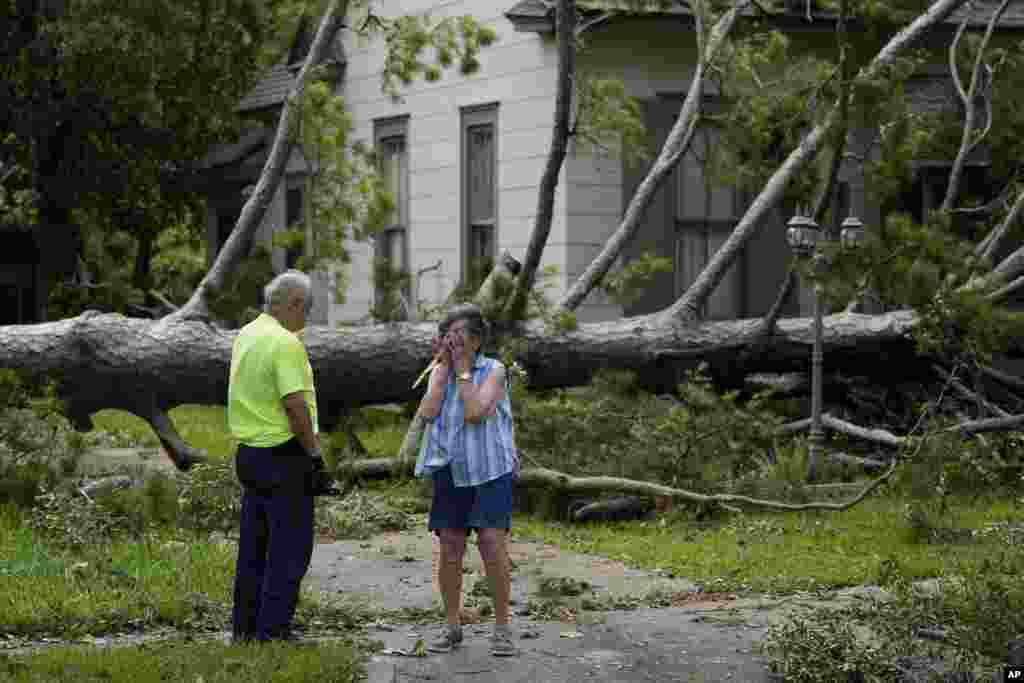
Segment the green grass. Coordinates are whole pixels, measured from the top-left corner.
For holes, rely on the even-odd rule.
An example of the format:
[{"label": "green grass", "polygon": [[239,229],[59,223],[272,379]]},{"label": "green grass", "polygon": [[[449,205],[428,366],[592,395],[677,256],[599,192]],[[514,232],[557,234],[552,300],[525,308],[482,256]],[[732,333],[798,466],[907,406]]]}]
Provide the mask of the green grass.
[{"label": "green grass", "polygon": [[[192,446],[206,450],[215,457],[228,458],[235,452],[238,443],[227,430],[226,406],[192,405],[182,405],[171,410],[169,414],[182,437]],[[392,457],[398,454],[410,421],[394,411],[369,408],[364,411],[365,421],[357,425],[356,433],[372,457]],[[126,411],[113,409],[105,409],[91,415],[95,426],[93,435],[98,437],[99,431],[114,435],[118,445],[157,447],[159,443],[152,429],[146,421]]]},{"label": "green grass", "polygon": [[32,656],[0,657],[0,679],[12,683],[152,683],[168,681],[191,683],[277,682],[348,683],[360,679],[363,667],[351,644],[343,642],[324,643],[315,648],[305,648],[279,644],[252,646],[229,646],[216,642],[160,641],[137,646],[112,648],[72,647],[53,648]]},{"label": "green grass", "polygon": [[[215,457],[228,458],[234,453],[237,443],[227,429],[225,406],[185,405],[173,408],[169,413],[178,431],[188,444],[203,449]],[[115,434],[120,444],[154,447],[158,446],[159,442],[149,424],[141,418],[122,410],[105,409],[92,414],[95,430]]]},{"label": "green grass", "polygon": [[[671,521],[575,525],[553,523],[518,515],[513,523],[516,535],[541,540],[573,551],[603,555],[640,567],[665,569],[687,579],[702,582],[707,590],[748,590],[780,593],[874,583],[884,578],[895,562],[904,578],[915,579],[950,573],[999,557],[1006,544],[994,538],[964,546],[912,543],[903,516],[904,500],[883,497],[870,499],[847,511],[828,513],[748,513],[716,526],[700,528],[681,520]],[[952,503],[957,512],[956,527],[979,528],[988,522],[1024,520],[1024,512],[1012,501],[979,501],[959,500]]]},{"label": "green grass", "polygon": [[40,633],[70,635],[109,633],[117,630],[166,625],[189,629],[222,628],[226,623],[235,557],[234,545],[202,539],[179,540],[177,532],[166,530],[148,535],[144,540],[128,539],[94,545],[75,553],[50,546],[32,530],[19,522],[17,515],[6,512],[0,516],[0,618],[0,632],[28,635]]},{"label": "green grass", "polygon": [[[728,519],[724,524],[698,526],[676,516],[653,522],[576,525],[561,524],[526,516],[516,516],[516,534],[535,538],[576,551],[605,555],[639,567],[660,568],[705,584],[709,588],[785,592],[877,582],[896,564],[907,578],[925,578],[956,571],[962,562],[972,566],[996,555],[1002,547],[995,539],[957,546],[913,542],[904,514],[905,499],[891,493],[873,497],[845,512],[770,513],[753,512]],[[399,450],[409,420],[388,410],[366,409],[364,423],[356,426],[360,439],[374,457],[392,456]],[[953,525],[962,528],[978,528],[988,522],[1024,519],[1014,502],[958,499],[950,504],[956,515]],[[205,448],[223,428],[223,407],[182,406],[176,409],[174,419],[185,436]],[[119,411],[103,411],[104,424],[116,428],[147,427],[142,421]],[[225,443],[223,433],[216,437]]]}]

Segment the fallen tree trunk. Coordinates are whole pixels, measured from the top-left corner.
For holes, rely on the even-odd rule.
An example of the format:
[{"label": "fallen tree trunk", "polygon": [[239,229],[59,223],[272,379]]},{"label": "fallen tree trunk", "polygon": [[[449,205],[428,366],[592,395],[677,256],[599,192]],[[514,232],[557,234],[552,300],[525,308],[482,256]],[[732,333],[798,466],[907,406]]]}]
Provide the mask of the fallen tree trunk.
[{"label": "fallen tree trunk", "polygon": [[[105,408],[123,409],[149,421],[178,466],[202,455],[183,442],[165,412],[181,404],[226,405],[231,346],[237,331],[219,329],[203,321],[167,319],[156,321],[89,312],[74,318],[33,325],[0,326],[0,366],[58,380],[58,395],[66,401],[66,413],[78,429],[91,429],[90,414]],[[679,376],[670,371],[702,360],[735,371],[785,371],[806,368],[812,335],[811,319],[786,319],[737,366],[736,352],[758,326],[758,319],[700,323],[686,327],[658,323],[653,315],[583,325],[565,334],[550,334],[539,321],[498,330],[498,335],[511,335],[527,342],[516,358],[536,388],[586,384],[593,372],[601,368],[636,369],[642,376],[674,388]],[[308,327],[303,336],[313,365],[323,428],[330,429],[339,415],[359,406],[417,400],[424,389],[411,390],[412,382],[431,358],[430,342],[437,329],[434,323],[392,323],[345,330],[323,327]],[[825,346],[831,366],[906,368],[915,364],[913,348],[906,335],[917,319],[911,311],[901,311],[878,316],[841,313],[825,318]]]}]

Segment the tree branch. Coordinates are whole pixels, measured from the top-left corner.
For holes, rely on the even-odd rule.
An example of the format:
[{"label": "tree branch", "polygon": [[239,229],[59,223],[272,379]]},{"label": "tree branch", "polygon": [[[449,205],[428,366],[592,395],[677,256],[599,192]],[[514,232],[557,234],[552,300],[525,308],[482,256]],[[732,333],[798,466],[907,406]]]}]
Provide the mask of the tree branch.
[{"label": "tree branch", "polygon": [[545,169],[540,182],[535,223],[522,267],[517,278],[514,292],[506,304],[503,315],[506,319],[520,319],[526,310],[529,294],[534,285],[536,275],[550,232],[553,215],[554,202],[560,173],[568,150],[569,124],[573,95],[572,83],[575,72],[576,0],[558,0],[556,13],[558,44],[558,67],[557,90],[552,138]]},{"label": "tree branch", "polygon": [[1001,288],[989,294],[987,298],[990,301],[995,303],[999,302],[1020,290],[1024,287],[1024,276],[1019,276]]},{"label": "tree branch", "polygon": [[603,12],[603,13],[585,22],[581,22],[578,27],[574,31],[574,35],[577,39],[584,33],[594,27],[611,19],[616,14],[612,12]]},{"label": "tree branch", "polygon": [[[900,447],[906,444],[906,437],[896,435],[884,429],[874,429],[861,427],[835,417],[828,413],[822,413],[822,425],[836,431],[868,441],[891,447]],[[796,433],[808,428],[812,422],[809,417],[781,425],[775,432],[779,434],[787,434]]]},{"label": "tree branch", "polygon": [[865,428],[838,418],[826,413],[822,415],[822,424],[836,431],[864,440],[895,448],[905,445],[906,437],[898,436],[884,429],[872,428]]},{"label": "tree branch", "polygon": [[179,471],[187,471],[196,464],[206,463],[209,459],[206,453],[189,445],[179,433],[169,415],[154,405],[148,413],[139,416],[148,422],[156,434],[165,452]]},{"label": "tree branch", "polygon": [[982,373],[1005,385],[1018,390],[1024,391],[1024,380],[1008,374],[988,366],[981,366]]},{"label": "tree branch", "polygon": [[760,323],[760,328],[756,335],[757,340],[763,339],[771,335],[787,301],[797,282],[797,272],[794,264],[791,264],[788,270],[784,280],[770,309],[762,319]]},{"label": "tree branch", "polygon": [[294,82],[283,106],[272,145],[255,190],[246,202],[233,229],[212,266],[195,289],[187,303],[167,318],[178,320],[208,317],[208,293],[220,289],[229,275],[246,255],[249,247],[273,199],[295,144],[292,132],[309,73],[322,61],[328,48],[343,25],[349,0],[330,0],[308,54]]},{"label": "tree branch", "polygon": [[[961,83],[957,86],[965,105],[965,120],[961,144],[951,170],[947,191],[940,210],[945,213],[950,213],[958,196],[963,170],[968,156],[981,140],[983,136],[973,140],[976,111],[976,100],[984,55],[996,25],[1008,6],[1010,0],[1003,0],[990,19],[975,59],[969,89],[965,95]],[[951,66],[956,74],[955,54],[951,46]],[[967,18],[958,31],[958,37],[961,35]]]},{"label": "tree branch", "polygon": [[[839,503],[814,502],[799,504],[793,504],[732,494],[704,494],[655,483],[608,476],[574,477],[558,471],[540,467],[523,469],[519,472],[518,482],[527,486],[544,486],[572,494],[601,494],[611,492],[618,492],[643,496],[664,497],[701,504],[722,506],[727,509],[731,505],[747,505],[752,507],[784,511],[797,511],[818,510],[841,511],[851,508],[863,500],[894,473],[898,460],[894,458],[885,473],[865,486],[858,495],[845,502]],[[386,458],[356,461],[342,465],[338,472],[338,477],[386,476],[395,472],[408,473],[412,464],[401,464],[398,458]]]},{"label": "tree branch", "polygon": [[1024,190],[1022,190],[1005,218],[977,248],[975,253],[982,258],[992,260],[998,252],[1010,231],[1019,221],[1024,210]]},{"label": "tree branch", "polygon": [[[821,144],[838,121],[838,108],[834,106],[825,119],[804,136],[800,144],[777,170],[749,207],[731,234],[680,299],[662,313],[664,317],[682,324],[690,324],[698,319],[700,309],[731,267],[745,245],[762,224],[767,213],[776,206],[791,178],[816,155]],[[934,26],[943,21],[967,0],[938,0],[929,9],[891,39],[854,80],[858,82],[875,79],[893,62],[897,55]]]},{"label": "tree branch", "polygon": [[961,382],[953,377],[945,369],[933,363],[932,367],[935,373],[950,383],[954,390],[964,398],[977,404],[989,412],[994,414],[998,417],[1010,417],[1009,413],[1000,407],[991,403],[978,394],[970,390]]},{"label": "tree branch", "polygon": [[965,435],[972,435],[986,432],[1001,431],[1011,431],[1019,427],[1024,426],[1024,415],[1020,414],[1004,417],[990,418],[966,422],[947,428],[946,431],[958,431]]},{"label": "tree branch", "polygon": [[959,45],[965,32],[971,16],[968,11],[964,16],[950,45],[948,56],[949,67],[951,75],[956,91],[966,109],[969,103],[968,94],[964,88],[957,64]]},{"label": "tree branch", "polygon": [[694,133],[707,65],[711,63],[734,26],[742,10],[749,6],[752,0],[737,0],[732,8],[722,16],[713,28],[701,57],[696,66],[687,95],[665,143],[647,175],[641,182],[625,211],[623,218],[617,230],[606,242],[602,250],[591,262],[585,271],[569,288],[556,307],[564,311],[575,311],[590,292],[607,274],[618,257],[637,231],[644,214],[657,192],[688,148]]}]

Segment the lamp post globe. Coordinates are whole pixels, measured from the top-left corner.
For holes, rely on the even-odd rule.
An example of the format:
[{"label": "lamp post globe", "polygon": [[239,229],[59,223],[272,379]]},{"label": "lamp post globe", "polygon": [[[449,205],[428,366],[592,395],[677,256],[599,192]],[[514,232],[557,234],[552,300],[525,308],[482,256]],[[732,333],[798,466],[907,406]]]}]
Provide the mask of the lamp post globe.
[{"label": "lamp post globe", "polygon": [[791,218],[787,224],[787,241],[789,245],[798,256],[803,257],[809,256],[814,251],[820,236],[820,228],[813,218],[799,213]]},{"label": "lamp post globe", "polygon": [[862,243],[864,239],[864,223],[856,216],[852,214],[842,222],[840,235],[841,245],[843,249],[854,249],[859,247]]}]

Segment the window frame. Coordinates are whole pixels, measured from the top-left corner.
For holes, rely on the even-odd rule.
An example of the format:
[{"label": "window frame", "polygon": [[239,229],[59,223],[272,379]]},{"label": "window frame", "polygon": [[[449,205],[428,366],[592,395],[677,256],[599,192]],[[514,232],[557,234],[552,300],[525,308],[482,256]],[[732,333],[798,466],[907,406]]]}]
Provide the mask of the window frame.
[{"label": "window frame", "polygon": [[[684,252],[687,246],[686,234],[703,241],[702,270],[722,245],[713,248],[713,243],[726,241],[745,211],[745,199],[742,192],[733,186],[728,188],[731,213],[728,217],[708,215],[706,211],[699,214],[681,215],[680,207],[685,181],[682,176],[686,171],[687,163],[700,162],[699,156],[693,147],[699,135],[703,140],[702,153],[707,154],[708,150],[719,143],[711,132],[714,127],[698,127],[694,134],[694,141],[673,170],[670,180],[670,214],[674,232],[673,249],[673,297],[679,297],[692,282],[687,273]],[[737,299],[734,303],[741,318],[747,309],[746,293],[747,263],[746,248],[738,256],[738,261],[726,276],[735,278],[733,294]],[[707,92],[702,98],[702,110],[718,114],[726,104],[720,95]],[[700,311],[700,317],[705,320],[730,319],[738,316],[728,315],[724,318],[710,313],[713,299],[723,291],[720,285]],[[701,170],[704,204],[714,212],[713,188],[707,175]],[[662,102],[676,102],[677,94],[658,94]],[[672,117],[673,125],[678,115]]]},{"label": "window frame", "polygon": [[[374,238],[374,258],[382,255],[390,258],[392,250],[392,242],[399,234],[401,241],[400,249],[402,262],[406,272],[412,273],[409,246],[410,222],[409,204],[410,196],[409,114],[373,120],[374,149],[380,161],[384,160],[381,154],[384,141],[401,137],[403,146],[404,164],[399,182],[399,196],[404,186],[405,196],[396,197],[395,217],[397,222],[385,226]],[[402,294],[410,306],[416,305],[411,300],[411,284],[407,284],[402,290]],[[377,306],[381,304],[379,288],[375,287],[374,295]],[[404,215],[405,224],[400,223]],[[402,316],[407,316],[407,310]]]},{"label": "window frame", "polygon": [[488,124],[492,131],[492,195],[493,214],[490,228],[491,240],[491,259],[496,261],[499,241],[498,235],[499,225],[499,129],[498,124],[499,102],[492,102],[460,108],[459,162],[460,194],[460,280],[467,284],[470,275],[472,236],[474,225],[471,221],[471,198],[469,190],[469,133],[471,128]]}]

